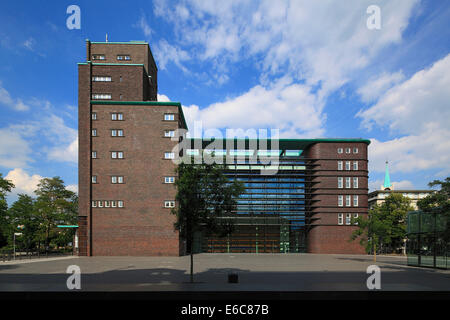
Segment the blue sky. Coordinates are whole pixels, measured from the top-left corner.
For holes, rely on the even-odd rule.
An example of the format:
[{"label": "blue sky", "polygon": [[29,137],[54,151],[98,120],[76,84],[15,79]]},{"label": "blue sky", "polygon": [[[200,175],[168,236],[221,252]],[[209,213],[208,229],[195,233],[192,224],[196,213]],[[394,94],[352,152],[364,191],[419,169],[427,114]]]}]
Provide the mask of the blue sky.
[{"label": "blue sky", "polygon": [[[278,128],[282,137],[298,138],[333,137],[361,137],[373,140],[369,148],[370,190],[380,187],[383,178],[384,162],[389,159],[391,178],[397,189],[425,189],[429,181],[450,176],[450,4],[445,1],[416,0],[378,1],[373,0],[325,1],[159,1],[118,2],[100,1],[10,1],[3,4],[0,14],[0,116],[0,172],[17,185],[11,200],[18,192],[32,193],[38,180],[43,177],[59,176],[75,191],[77,187],[77,63],[85,60],[85,39],[104,41],[107,32],[109,41],[147,40],[150,45],[159,69],[159,100],[181,101],[189,126],[201,119],[204,129],[240,128],[245,129]],[[70,30],[66,27],[67,7],[74,4],[81,8],[81,30]],[[380,7],[381,29],[369,29],[366,22],[371,15],[366,10],[371,4]]]}]

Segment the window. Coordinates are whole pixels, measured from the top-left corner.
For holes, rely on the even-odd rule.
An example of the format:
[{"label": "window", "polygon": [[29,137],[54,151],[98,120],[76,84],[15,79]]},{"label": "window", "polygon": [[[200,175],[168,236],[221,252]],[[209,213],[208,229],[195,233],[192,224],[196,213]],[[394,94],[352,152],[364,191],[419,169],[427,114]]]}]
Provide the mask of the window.
[{"label": "window", "polygon": [[343,177],[338,177],[338,188],[343,188]]},{"label": "window", "polygon": [[343,205],[343,195],[338,195],[338,206],[342,207]]},{"label": "window", "polygon": [[103,201],[98,201],[98,207],[101,208],[103,207]]},{"label": "window", "polygon": [[174,114],[164,114],[164,120],[167,121],[174,121]]},{"label": "window", "polygon": [[122,129],[111,129],[111,136],[114,137],[122,137],[124,136],[123,131]]},{"label": "window", "polygon": [[358,163],[359,162],[355,161],[353,163],[353,170],[358,170]]},{"label": "window", "polygon": [[123,113],[111,113],[111,120],[116,121],[122,121],[123,119]]},{"label": "window", "polygon": [[345,170],[350,170],[350,165],[351,165],[350,161],[346,161],[345,164]]},{"label": "window", "polygon": [[164,137],[174,137],[175,135],[175,131],[173,130],[165,130],[164,133]]},{"label": "window", "polygon": [[350,177],[346,177],[345,180],[345,188],[351,188],[351,179]]},{"label": "window", "polygon": [[122,100],[122,94],[120,94],[119,97],[120,100]]},{"label": "window", "polygon": [[340,213],[338,215],[338,225],[343,225],[343,215],[344,214]]},{"label": "window", "polygon": [[111,183],[114,184],[122,184],[124,180],[123,181],[123,176],[111,176]]},{"label": "window", "polygon": [[122,61],[126,61],[131,60],[130,56],[128,55],[118,55],[117,58],[117,60]]},{"label": "window", "polygon": [[120,76],[119,81],[122,82],[122,76]]},{"label": "window", "polygon": [[116,206],[116,201],[111,201],[111,207],[115,208],[117,205]]},{"label": "window", "polygon": [[110,76],[93,76],[92,79],[93,82],[110,82],[112,81]]},{"label": "window", "polygon": [[338,161],[338,169],[339,171],[343,170],[343,161]]},{"label": "window", "polygon": [[351,152],[351,148],[346,148],[345,151],[346,154],[350,154]]},{"label": "window", "polygon": [[171,176],[167,177],[165,177],[164,183],[174,183],[175,177]]},{"label": "window", "polygon": [[358,177],[353,177],[353,188],[358,188]]},{"label": "window", "polygon": [[91,119],[93,120],[97,120],[97,113],[96,112],[92,112],[91,115]]},{"label": "window", "polygon": [[97,176],[92,176],[91,179],[92,183],[95,183],[93,184],[97,183]]},{"label": "window", "polygon": [[124,207],[124,202],[122,200],[119,200],[118,202],[117,200],[118,206],[120,208]]},{"label": "window", "polygon": [[92,131],[91,132],[93,137],[96,137],[97,135],[97,130],[96,129],[92,129]]},{"label": "window", "polygon": [[175,157],[174,153],[172,152],[166,152],[164,156],[165,159],[174,159]]},{"label": "window", "polygon": [[111,94],[92,94],[92,99],[99,100],[110,100],[111,98]]},{"label": "window", "polygon": [[342,154],[343,152],[343,148],[338,148],[337,150],[338,154]]},{"label": "window", "polygon": [[351,213],[347,213],[349,214],[346,214],[346,225],[350,225],[351,223]]},{"label": "window", "polygon": [[122,151],[112,151],[111,154],[111,158],[114,159],[123,159],[123,155],[124,156]]},{"label": "window", "polygon": [[105,207],[108,208],[110,207],[110,201],[105,201]]},{"label": "window", "polygon": [[355,195],[353,197],[353,205],[354,207],[358,207],[358,197],[359,196]]},{"label": "window", "polygon": [[93,60],[105,60],[105,55],[101,54],[93,54],[92,57]]},{"label": "window", "polygon": [[91,156],[94,160],[95,159],[97,158],[97,152],[96,151],[92,151]]},{"label": "window", "polygon": [[167,208],[174,208],[175,206],[175,201],[165,201],[164,203],[164,207]]},{"label": "window", "polygon": [[358,148],[354,147],[356,148],[353,148],[353,152],[354,154],[358,154]]},{"label": "window", "polygon": [[346,195],[346,206],[349,206],[347,207],[351,206],[351,196],[350,195]]},{"label": "window", "polygon": [[91,204],[92,207],[97,207],[97,201],[92,201]]},{"label": "window", "polygon": [[[358,217],[358,213],[355,213],[353,216],[354,219],[357,219]],[[358,225],[358,222],[354,222],[354,225]]]}]

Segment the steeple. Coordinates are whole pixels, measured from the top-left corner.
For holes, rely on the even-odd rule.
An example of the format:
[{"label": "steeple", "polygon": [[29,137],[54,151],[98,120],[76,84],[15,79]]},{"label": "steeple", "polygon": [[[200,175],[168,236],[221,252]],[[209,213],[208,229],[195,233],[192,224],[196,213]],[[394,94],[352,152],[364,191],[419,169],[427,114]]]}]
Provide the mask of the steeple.
[{"label": "steeple", "polygon": [[388,161],[386,161],[385,173],[384,184],[382,189],[385,190],[390,190],[392,189],[392,185],[391,185],[389,172],[388,165]]}]

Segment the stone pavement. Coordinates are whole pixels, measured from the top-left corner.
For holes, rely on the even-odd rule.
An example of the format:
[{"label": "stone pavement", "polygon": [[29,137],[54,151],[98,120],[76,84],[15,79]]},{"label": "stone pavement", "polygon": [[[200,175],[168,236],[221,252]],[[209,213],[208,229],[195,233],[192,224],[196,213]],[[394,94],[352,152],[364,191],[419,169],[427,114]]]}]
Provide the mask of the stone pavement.
[{"label": "stone pavement", "polygon": [[[69,257],[49,260],[29,261],[25,263],[0,263],[0,291],[68,291],[66,282],[70,274],[66,273],[67,267],[76,264],[81,270],[81,291],[290,291],[368,291],[366,284],[367,279],[370,275],[366,273],[367,267],[374,264],[381,267],[381,291],[450,291],[450,271],[412,267],[406,266],[406,257],[378,256],[376,264],[371,256],[363,255],[276,254],[196,254],[194,258],[194,283],[189,283],[190,257]],[[228,273],[238,273],[239,283],[227,283]]]}]

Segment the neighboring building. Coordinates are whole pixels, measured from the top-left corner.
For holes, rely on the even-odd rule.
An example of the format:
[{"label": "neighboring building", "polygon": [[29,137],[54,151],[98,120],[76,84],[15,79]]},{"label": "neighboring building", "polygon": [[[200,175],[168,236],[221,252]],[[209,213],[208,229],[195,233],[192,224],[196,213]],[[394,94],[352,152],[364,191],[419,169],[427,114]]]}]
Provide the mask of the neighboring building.
[{"label": "neighboring building", "polygon": [[417,203],[419,200],[424,198],[435,191],[429,190],[395,190],[393,185],[390,180],[390,176],[388,167],[388,163],[386,160],[386,165],[384,183],[379,190],[374,191],[369,193],[369,209],[376,205],[381,205],[389,195],[394,193],[397,194],[401,194],[410,200],[414,210],[418,210]]},{"label": "neighboring building", "polygon": [[[80,255],[179,255],[185,253],[185,244],[174,229],[175,216],[170,212],[175,205],[176,190],[174,186],[176,165],[172,160],[184,155],[202,155],[212,141],[176,138],[177,129],[187,129],[180,102],[157,102],[157,68],[148,44],[144,42],[87,42],[87,61],[78,64],[79,78],[79,222],[78,239]],[[236,231],[227,238],[206,237],[200,234],[196,236],[196,250],[206,252],[300,252],[323,253],[365,253],[358,241],[348,241],[355,226],[351,224],[351,218],[368,213],[368,169],[367,147],[371,141],[362,139],[286,139],[276,140],[277,145],[261,147],[258,140],[247,140],[229,139],[223,141],[222,154],[235,157],[235,161],[227,164],[227,174],[230,178],[243,180],[247,192],[238,199],[238,207],[232,218],[236,220]],[[175,145],[182,141],[188,147],[179,153],[173,152]],[[273,160],[269,165],[260,160],[267,156]],[[266,170],[274,170],[276,174],[262,174]]]}]

